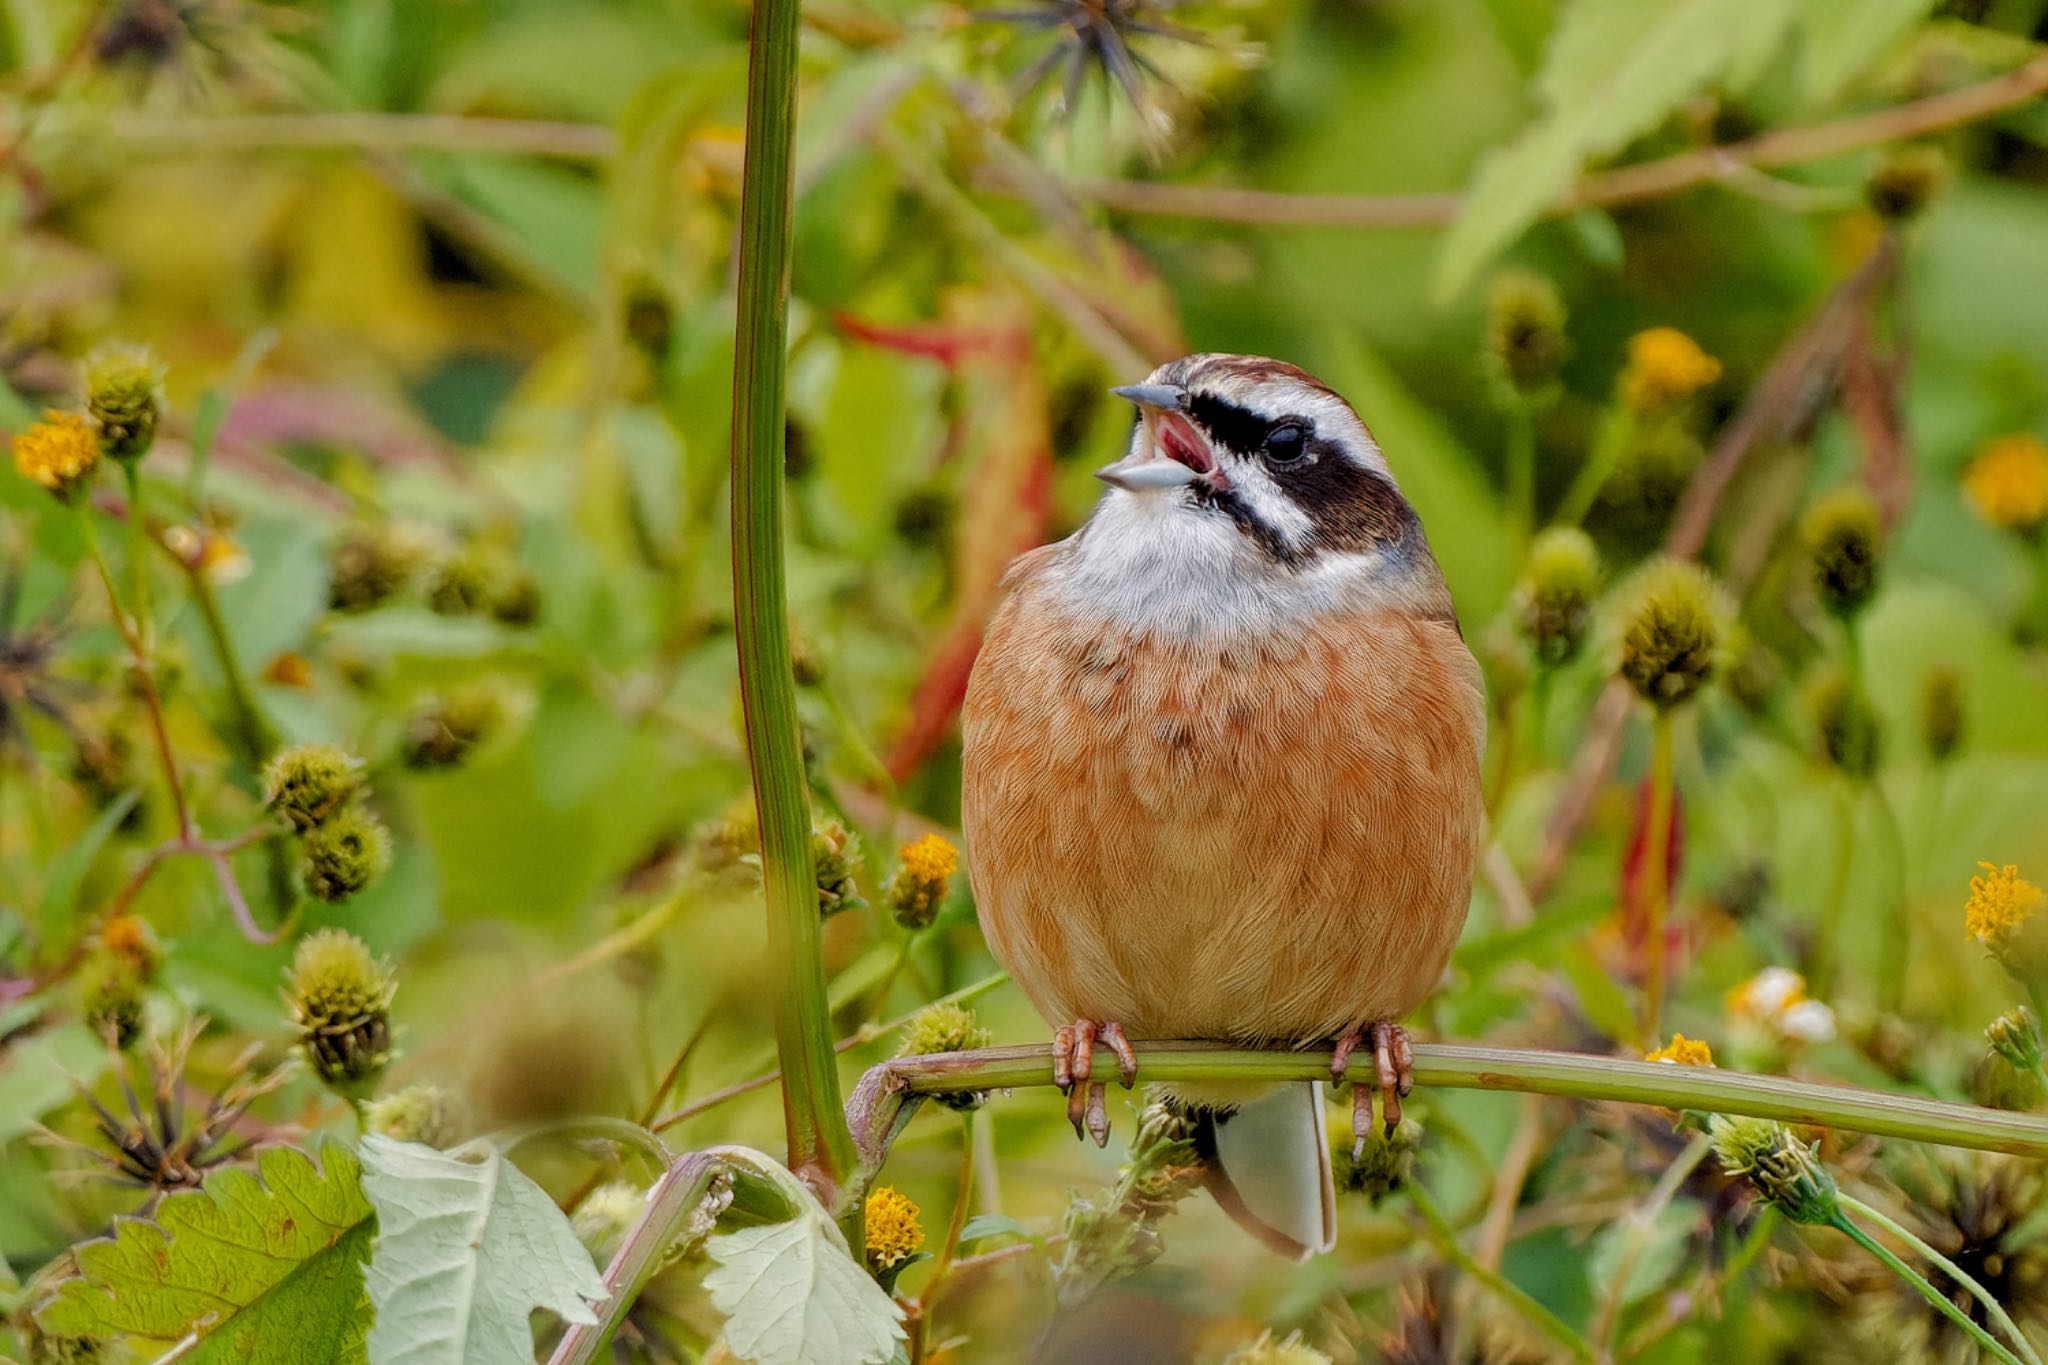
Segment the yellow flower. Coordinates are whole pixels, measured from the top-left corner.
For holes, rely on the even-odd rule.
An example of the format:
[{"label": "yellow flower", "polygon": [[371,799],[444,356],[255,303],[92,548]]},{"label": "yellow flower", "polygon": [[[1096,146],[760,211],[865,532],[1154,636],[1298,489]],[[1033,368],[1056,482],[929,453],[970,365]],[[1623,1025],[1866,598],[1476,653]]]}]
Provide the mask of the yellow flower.
[{"label": "yellow flower", "polygon": [[1681,1033],[1674,1033],[1669,1044],[1645,1054],[1646,1061],[1681,1065],[1711,1067],[1715,1065],[1709,1044],[1701,1040],[1688,1039]]},{"label": "yellow flower", "polygon": [[1988,523],[2003,528],[2033,533],[2048,521],[2048,444],[2030,433],[2003,436],[1985,443],[1962,476],[1965,498]]},{"label": "yellow flower", "polygon": [[1673,328],[1659,326],[1634,335],[1629,342],[1629,357],[1622,381],[1624,401],[1636,412],[1648,412],[1677,403],[1717,380],[1723,371],[1720,362],[1703,351],[1688,335]]},{"label": "yellow flower", "polygon": [[68,500],[94,473],[100,458],[100,445],[89,423],[79,415],[49,409],[41,420],[15,436],[12,447],[17,471],[62,500]]},{"label": "yellow flower", "polygon": [[1965,909],[1966,928],[1970,937],[1995,948],[2036,915],[2046,898],[2042,890],[2018,876],[2016,865],[1998,866],[1981,860],[1979,865],[1989,875],[1971,878],[1971,895]]},{"label": "yellow flower", "polygon": [[882,1271],[898,1267],[920,1251],[924,1243],[924,1234],[919,1221],[920,1211],[916,1205],[893,1187],[877,1187],[867,1198],[864,1220],[866,1255],[871,1266]]},{"label": "yellow flower", "polygon": [[898,869],[887,890],[885,900],[898,923],[914,931],[928,926],[936,916],[947,889],[947,883],[957,868],[959,853],[951,842],[936,834],[928,834],[900,848],[898,855]]}]

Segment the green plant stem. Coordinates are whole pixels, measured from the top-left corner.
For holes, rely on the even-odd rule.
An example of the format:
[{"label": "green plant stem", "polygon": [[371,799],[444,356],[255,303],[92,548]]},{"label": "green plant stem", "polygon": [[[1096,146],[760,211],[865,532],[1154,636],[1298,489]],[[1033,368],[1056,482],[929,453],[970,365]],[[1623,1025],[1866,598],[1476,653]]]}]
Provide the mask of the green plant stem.
[{"label": "green plant stem", "polygon": [[1603,421],[1587,459],[1574,478],[1552,519],[1552,524],[1563,526],[1579,526],[1591,510],[1601,491],[1619,466],[1622,455],[1634,430],[1633,416],[1617,400]]},{"label": "green plant stem", "polygon": [[194,567],[187,571],[193,600],[198,608],[227,694],[234,725],[233,738],[243,760],[253,772],[259,773],[278,741],[256,706],[239,664],[238,654],[219,607],[217,597],[201,569]]},{"label": "green plant stem", "polygon": [[733,401],[732,518],[735,630],[745,725],[761,839],[769,957],[775,971],[775,1033],[781,1062],[789,1167],[813,1187],[824,1206],[854,1223],[848,1239],[859,1249],[858,1193],[843,1184],[855,1170],[852,1142],[844,1121],[827,1006],[808,804],[798,733],[783,563],[783,502],[788,274],[799,0],[759,0],[754,9],[749,64],[744,174],[741,200]]},{"label": "green plant stem", "polygon": [[1534,412],[1530,401],[1518,391],[1508,398],[1506,409],[1507,443],[1508,507],[1515,544],[1520,547],[1526,546],[1535,526],[1535,470],[1536,442]]},{"label": "green plant stem", "polygon": [[1627,1297],[1627,1291],[1652,1226],[1708,1152],[1711,1146],[1705,1135],[1697,1133],[1667,1168],[1642,1204],[1628,1219],[1626,1239],[1613,1276],[1613,1281],[1593,1332],[1593,1344],[1601,1359],[1613,1359],[1612,1344]]},{"label": "green plant stem", "polygon": [[1921,1275],[1845,1215],[1838,1212],[1831,1224],[1877,1258],[1930,1303],[1967,1333],[1977,1344],[2008,1365],[2025,1365],[2022,1361],[1973,1321]]},{"label": "green plant stem", "polygon": [[1431,1195],[1419,1181],[1411,1181],[1404,1190],[1423,1222],[1426,1237],[1445,1259],[1486,1288],[1566,1350],[1576,1360],[1591,1362],[1595,1358],[1589,1345],[1565,1323],[1525,1291],[1494,1270],[1482,1264],[1463,1248]]},{"label": "green plant stem", "polygon": [[723,1164],[707,1153],[693,1153],[677,1159],[667,1167],[649,1194],[646,1210],[626,1235],[603,1276],[609,1294],[594,1325],[571,1324],[550,1359],[550,1365],[588,1365],[605,1351],[642,1288],[658,1268],[664,1251],[688,1229],[724,1171]]},{"label": "green plant stem", "polygon": [[[1417,1044],[1414,1048],[1414,1076],[1420,1086],[1522,1092],[1761,1117],[1799,1124],[2041,1158],[2048,1157],[2048,1117],[1718,1068],[1682,1067],[1596,1055],[1452,1044]],[[868,1069],[849,1102],[849,1113],[864,1164],[878,1165],[920,1095],[1053,1085],[1051,1050],[1041,1044],[895,1059]],[[1140,1079],[1154,1084],[1196,1081],[1261,1082],[1306,1081],[1328,1078],[1331,1054],[1327,1048],[1266,1052],[1235,1049],[1226,1044],[1178,1040],[1137,1042]],[[1109,1075],[1116,1058],[1102,1047],[1095,1063]]]},{"label": "green plant stem", "polygon": [[76,505],[83,537],[108,599],[110,613],[128,649],[169,790],[180,838],[190,841],[197,838],[177,769],[145,645],[122,605],[116,583],[101,546],[91,514],[90,501],[82,498]]},{"label": "green plant stem", "polygon": [[1663,1036],[1661,1023],[1667,976],[1667,943],[1666,924],[1670,894],[1669,856],[1673,816],[1674,724],[1671,708],[1658,706],[1653,712],[1650,804],[1647,818],[1643,887],[1645,912],[1644,943],[1646,963],[1640,1043],[1646,1050],[1660,1045]]},{"label": "green plant stem", "polygon": [[920,1297],[919,1310],[915,1316],[909,1353],[911,1365],[917,1365],[925,1359],[932,1313],[956,1260],[975,1184],[975,1113],[970,1111],[962,1114],[960,1167],[956,1183],[956,1195],[944,1241]]},{"label": "green plant stem", "polygon": [[1906,852],[1904,837],[1895,809],[1879,778],[1874,777],[1863,784],[1870,797],[1878,842],[1890,849],[1899,862],[1900,876],[1892,887],[1888,900],[1887,926],[1879,941],[1880,955],[1879,981],[1880,1003],[1888,1011],[1897,1012],[1903,1003],[1907,968],[1911,955],[1912,920],[1909,910],[1904,859]]},{"label": "green plant stem", "polygon": [[1876,1224],[1938,1267],[1983,1306],[1993,1321],[2010,1336],[2029,1365],[2043,1365],[2041,1357],[2002,1305],[1974,1278],[1914,1233],[1878,1209],[1855,1197],[1838,1190],[1837,1199],[1842,1207]]},{"label": "green plant stem", "polygon": [[128,502],[127,511],[128,552],[133,589],[133,604],[138,636],[147,652],[153,643],[153,630],[149,600],[146,549],[147,535],[144,519],[141,481],[139,473],[139,458],[122,461]]},{"label": "green plant stem", "polygon": [[1857,788],[1844,778],[1835,794],[1836,834],[1835,860],[1810,956],[1809,966],[1813,993],[1822,1000],[1831,997],[1838,968],[1842,925],[1846,909],[1847,889],[1854,856]]}]

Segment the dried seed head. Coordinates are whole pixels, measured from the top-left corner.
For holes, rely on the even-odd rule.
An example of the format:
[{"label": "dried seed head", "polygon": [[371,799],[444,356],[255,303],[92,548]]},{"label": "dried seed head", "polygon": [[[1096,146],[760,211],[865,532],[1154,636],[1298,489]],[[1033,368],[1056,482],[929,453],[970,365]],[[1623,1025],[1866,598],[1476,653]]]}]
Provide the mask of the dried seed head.
[{"label": "dried seed head", "polygon": [[455,1145],[465,1137],[469,1126],[467,1107],[459,1098],[438,1086],[419,1084],[370,1101],[364,1108],[367,1130],[398,1141],[411,1142],[444,1149]]},{"label": "dried seed head", "polygon": [[858,836],[837,821],[827,820],[814,826],[811,840],[820,917],[828,917],[846,910],[864,907],[866,903],[859,895],[854,876],[860,860]]},{"label": "dried seed head", "polygon": [[468,758],[474,749],[487,741],[505,725],[510,708],[502,691],[489,682],[477,682],[461,686],[440,697],[429,698],[417,707],[408,721],[402,754],[406,766],[416,769],[456,766]]},{"label": "dried seed head", "polygon": [[1714,674],[1724,633],[1718,592],[1711,577],[1695,563],[1667,559],[1653,562],[1635,575],[1625,596],[1619,672],[1640,697],[1662,710],[1690,700]]},{"label": "dried seed head", "polygon": [[1832,664],[1817,665],[1801,696],[1812,728],[1817,755],[1831,766],[1852,777],[1866,780],[1877,772],[1881,756],[1881,732],[1878,718],[1844,669]]},{"label": "dried seed head", "polygon": [[1555,383],[1569,349],[1566,333],[1566,310],[1553,283],[1543,277],[1520,271],[1505,271],[1495,279],[1489,297],[1485,346],[1494,369],[1511,387],[1523,394],[1537,393]]},{"label": "dried seed head", "polygon": [[97,430],[103,454],[120,461],[137,460],[146,454],[154,442],[164,405],[163,390],[164,368],[146,347],[123,343],[110,343],[95,350],[87,359],[83,374],[88,412]]},{"label": "dried seed head", "polygon": [[928,834],[903,846],[898,852],[898,867],[885,893],[885,902],[898,923],[913,931],[929,927],[945,900],[950,880],[958,866],[958,851],[950,841],[937,834]]},{"label": "dried seed head", "polygon": [[412,528],[387,522],[356,525],[344,531],[329,550],[329,605],[342,612],[360,612],[378,606],[405,590],[427,565],[433,551],[425,536]]},{"label": "dried seed head", "polygon": [[1866,201],[1874,212],[1887,221],[1903,221],[1918,215],[1943,188],[1948,176],[1947,159],[1940,150],[1929,145],[1897,147],[1885,156],[1865,182],[1864,193]]},{"label": "dried seed head", "polygon": [[1816,593],[1824,608],[1839,618],[1850,619],[1866,606],[1875,592],[1884,549],[1880,513],[1874,498],[1862,485],[1849,485],[1826,494],[1809,509],[1801,525]]},{"label": "dried seed head", "polygon": [[89,483],[98,466],[101,454],[99,442],[85,417],[49,409],[41,420],[15,435],[12,447],[17,471],[63,502],[71,502]]},{"label": "dried seed head", "polygon": [[1590,537],[1576,527],[1556,527],[1542,533],[1533,543],[1517,599],[1521,630],[1530,642],[1540,665],[1559,666],[1577,655],[1591,628],[1594,601],[1600,591],[1602,571],[1599,555]]},{"label": "dried seed head", "polygon": [[1782,1124],[1762,1119],[1716,1115],[1709,1122],[1709,1136],[1714,1153],[1728,1173],[1743,1177],[1763,1196],[1794,1222],[1823,1225],[1838,1217],[1837,1189],[1832,1176],[1814,1155],[1814,1149],[1796,1141]]},{"label": "dried seed head", "polygon": [[310,935],[300,943],[289,971],[286,998],[309,1061],[324,1082],[345,1092],[362,1088],[384,1069],[392,1054],[389,1008],[397,986],[386,967],[375,959],[361,940],[344,930],[329,927]]},{"label": "dried seed head", "polygon": [[364,763],[337,745],[310,742],[282,751],[273,757],[264,770],[265,806],[302,833],[315,828],[342,812],[363,791]]},{"label": "dried seed head", "polygon": [[1659,327],[1640,332],[1630,339],[1628,361],[1622,377],[1622,396],[1629,409],[1644,414],[1671,407],[1718,380],[1723,370],[1720,362],[1704,352],[1692,338],[1675,328]]},{"label": "dried seed head", "polygon": [[359,806],[350,806],[301,835],[301,870],[308,891],[322,901],[339,902],[362,891],[388,868],[391,860],[390,835],[376,816]]}]

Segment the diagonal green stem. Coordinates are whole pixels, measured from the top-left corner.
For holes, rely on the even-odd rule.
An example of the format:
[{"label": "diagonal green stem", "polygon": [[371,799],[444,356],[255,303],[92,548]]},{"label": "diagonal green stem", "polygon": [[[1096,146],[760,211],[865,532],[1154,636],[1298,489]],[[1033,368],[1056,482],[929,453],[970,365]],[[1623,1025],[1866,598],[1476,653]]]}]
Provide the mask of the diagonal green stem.
[{"label": "diagonal green stem", "polygon": [[1595,1358],[1588,1344],[1555,1314],[1499,1272],[1478,1262],[1462,1245],[1432,1197],[1420,1182],[1410,1182],[1405,1190],[1423,1222],[1425,1236],[1445,1259],[1482,1285],[1552,1339],[1576,1360],[1591,1362]]},{"label": "diagonal green stem", "polygon": [[744,175],[739,224],[738,300],[733,401],[732,514],[735,626],[742,702],[761,838],[769,955],[776,971],[775,1033],[782,1066],[789,1167],[810,1183],[825,1206],[843,1214],[848,1200],[843,1185],[854,1169],[852,1145],[844,1120],[829,1026],[806,787],[797,724],[783,561],[783,496],[787,307],[799,0],[758,0],[750,49]]},{"label": "diagonal green stem", "polygon": [[1990,1335],[1922,1276],[1845,1215],[1837,1212],[1831,1224],[1876,1257],[1945,1316],[1967,1333],[1976,1343],[2007,1365],[2025,1365],[2022,1361]]},{"label": "diagonal green stem", "polygon": [[628,1232],[603,1276],[609,1295],[595,1324],[571,1324],[550,1359],[550,1365],[586,1365],[602,1356],[644,1285],[660,1267],[662,1256],[675,1241],[687,1232],[726,1168],[710,1153],[693,1153],[674,1160],[650,1191],[646,1210]]},{"label": "diagonal green stem", "polygon": [[1844,1192],[1837,1191],[1837,1200],[1842,1207],[1862,1216],[1909,1246],[1941,1270],[1982,1305],[1995,1323],[2010,1336],[2029,1365],[2042,1365],[2041,1357],[2007,1311],[1984,1286],[1921,1238],[1878,1209]]}]

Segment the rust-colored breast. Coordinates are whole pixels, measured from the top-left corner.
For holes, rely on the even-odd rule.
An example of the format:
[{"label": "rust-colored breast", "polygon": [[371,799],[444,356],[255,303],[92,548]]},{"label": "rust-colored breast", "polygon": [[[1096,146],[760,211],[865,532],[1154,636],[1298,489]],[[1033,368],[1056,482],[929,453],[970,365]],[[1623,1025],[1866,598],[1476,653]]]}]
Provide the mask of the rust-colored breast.
[{"label": "rust-colored breast", "polygon": [[1053,607],[1022,574],[980,652],[965,707],[964,821],[973,886],[989,943],[1049,1020],[1115,1019],[1137,1036],[1206,1036],[1307,1042],[1361,1021],[1400,1017],[1432,988],[1464,923],[1479,832],[1483,701],[1477,667],[1451,622],[1382,611],[1336,615],[1282,636],[1193,647],[1093,626]]}]

